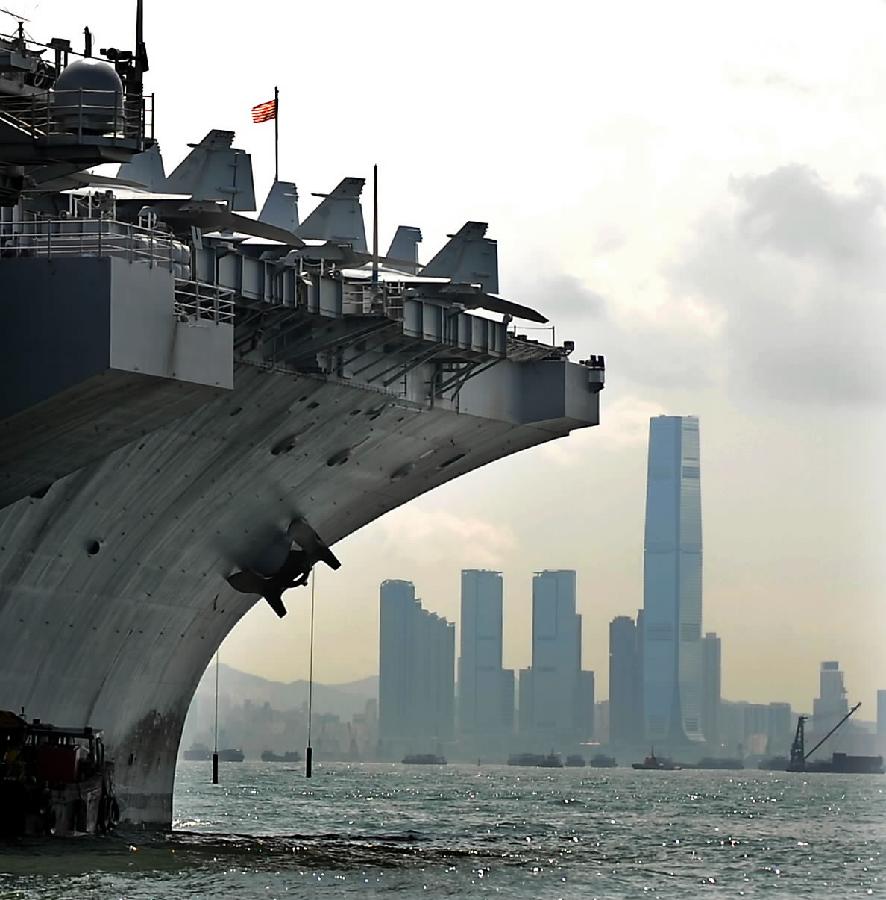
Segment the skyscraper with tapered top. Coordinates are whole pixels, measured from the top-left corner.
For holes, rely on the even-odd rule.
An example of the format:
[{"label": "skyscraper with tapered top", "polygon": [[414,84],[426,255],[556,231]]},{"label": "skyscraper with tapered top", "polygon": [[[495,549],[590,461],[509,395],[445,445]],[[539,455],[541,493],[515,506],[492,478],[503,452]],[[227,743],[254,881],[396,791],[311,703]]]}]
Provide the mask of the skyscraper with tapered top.
[{"label": "skyscraper with tapered top", "polygon": [[676,743],[702,740],[702,550],[699,423],[696,416],[660,416],[650,420],[644,553],[644,708],[647,739]]}]

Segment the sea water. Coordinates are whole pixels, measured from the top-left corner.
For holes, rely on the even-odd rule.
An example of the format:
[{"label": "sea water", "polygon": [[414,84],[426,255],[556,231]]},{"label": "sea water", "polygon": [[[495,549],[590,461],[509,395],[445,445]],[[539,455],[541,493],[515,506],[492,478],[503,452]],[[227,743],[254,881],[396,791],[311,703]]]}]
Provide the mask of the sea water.
[{"label": "sea water", "polygon": [[184,897],[240,898],[367,897],[649,898],[886,896],[886,776],[769,773],[754,771],[634,771],[630,769],[550,769],[454,765],[434,767],[375,764],[320,763],[308,781],[300,765],[249,762],[221,764],[221,785],[211,785],[211,763],[182,762],[176,777],[174,830],[163,833],[120,831],[111,836],[21,843],[0,849],[0,898],[142,898],[180,900]]}]

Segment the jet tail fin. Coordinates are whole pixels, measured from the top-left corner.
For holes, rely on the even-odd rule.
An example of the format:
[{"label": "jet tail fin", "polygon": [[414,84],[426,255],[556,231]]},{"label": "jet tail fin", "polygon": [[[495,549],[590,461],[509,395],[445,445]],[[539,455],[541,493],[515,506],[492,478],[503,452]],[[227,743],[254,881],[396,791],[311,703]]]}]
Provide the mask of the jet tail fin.
[{"label": "jet tail fin", "polygon": [[121,164],[117,173],[118,178],[144,185],[150,191],[157,192],[164,189],[166,182],[165,168],[159,145],[155,143],[148,149],[132,157],[128,162]]},{"label": "jet tail fin", "polygon": [[275,181],[268,195],[258,218],[261,222],[295,232],[299,225],[298,196],[296,185],[291,182]]},{"label": "jet tail fin", "polygon": [[410,264],[412,274],[416,274],[419,268],[418,257],[418,245],[422,240],[422,234],[419,228],[413,226],[399,225],[387,254],[388,259],[396,260],[398,265],[401,261]]},{"label": "jet tail fin", "polygon": [[481,222],[468,222],[455,234],[450,236],[449,241],[422,270],[422,275],[431,276],[450,277],[455,283],[472,284],[480,284],[484,291],[491,294],[498,294],[498,286],[497,241],[485,237],[488,224]]},{"label": "jet tail fin", "polygon": [[308,216],[297,230],[298,236],[307,239],[336,241],[342,243],[350,243],[355,250],[363,253],[367,252],[364,220],[360,198],[365,181],[361,178],[344,178],[330,194],[320,195],[324,199]]},{"label": "jet tail fin", "polygon": [[213,129],[197,144],[166,180],[165,189],[174,193],[190,194],[195,200],[222,200],[228,202],[231,211],[250,211],[256,209],[251,156],[244,151],[233,147],[234,132]]}]

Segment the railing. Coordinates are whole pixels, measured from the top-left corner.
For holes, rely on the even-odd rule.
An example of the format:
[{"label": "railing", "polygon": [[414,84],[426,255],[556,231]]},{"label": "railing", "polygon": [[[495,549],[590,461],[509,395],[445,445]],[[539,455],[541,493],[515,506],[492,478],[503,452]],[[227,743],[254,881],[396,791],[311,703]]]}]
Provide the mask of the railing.
[{"label": "railing", "polygon": [[234,324],[235,312],[235,291],[204,283],[176,278],[174,310],[176,319],[181,322],[210,322],[216,324]]},{"label": "railing", "polygon": [[0,95],[0,114],[4,114],[10,124],[17,125],[34,139],[47,139],[60,137],[75,138],[77,143],[89,143],[97,138],[132,141],[140,146],[148,139],[153,139],[153,96],[125,95],[119,91],[79,89],[37,92],[29,95]]},{"label": "railing", "polygon": [[398,282],[381,282],[376,285],[364,282],[359,283],[343,281],[343,310],[344,314],[369,315],[383,315],[398,322],[403,320],[403,284]]},{"label": "railing", "polygon": [[188,263],[189,249],[167,233],[109,219],[70,218],[0,224],[0,265],[3,257],[21,256],[64,257],[119,257],[131,262],[139,262],[164,267],[183,275]]}]

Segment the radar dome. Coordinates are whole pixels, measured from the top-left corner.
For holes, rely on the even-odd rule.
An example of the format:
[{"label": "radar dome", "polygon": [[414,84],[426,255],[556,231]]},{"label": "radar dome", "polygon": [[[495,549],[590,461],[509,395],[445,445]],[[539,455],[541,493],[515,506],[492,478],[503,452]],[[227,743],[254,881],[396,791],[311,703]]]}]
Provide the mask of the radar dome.
[{"label": "radar dome", "polygon": [[74,61],[64,69],[55,82],[52,99],[54,116],[63,131],[94,134],[116,133],[122,131],[123,117],[123,87],[120,77],[110,64],[97,59],[88,58]]}]

